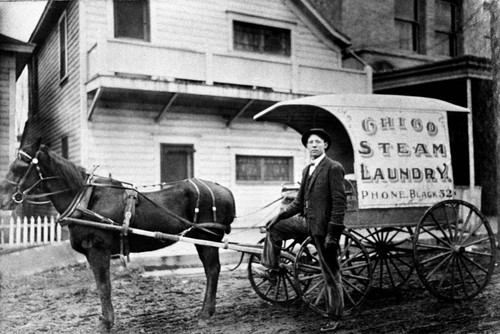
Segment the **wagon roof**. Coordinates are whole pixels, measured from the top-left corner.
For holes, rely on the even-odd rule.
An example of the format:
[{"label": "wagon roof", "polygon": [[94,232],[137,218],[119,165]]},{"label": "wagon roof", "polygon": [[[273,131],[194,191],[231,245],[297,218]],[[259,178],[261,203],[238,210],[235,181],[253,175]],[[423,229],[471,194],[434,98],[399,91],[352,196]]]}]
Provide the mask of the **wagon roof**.
[{"label": "wagon roof", "polygon": [[[441,100],[430,98],[409,96],[393,95],[369,94],[330,94],[328,95],[319,95],[296,99],[284,101],[277,103],[254,116],[255,120],[282,122],[286,120],[289,116],[287,111],[297,111],[300,106],[300,112],[313,112],[319,108],[325,109],[331,112],[333,109],[344,108],[352,108],[353,110],[372,109],[382,109],[388,111],[402,111],[406,110],[419,111],[438,111],[461,112],[470,112],[469,109]],[[273,112],[272,116],[269,114]]]}]

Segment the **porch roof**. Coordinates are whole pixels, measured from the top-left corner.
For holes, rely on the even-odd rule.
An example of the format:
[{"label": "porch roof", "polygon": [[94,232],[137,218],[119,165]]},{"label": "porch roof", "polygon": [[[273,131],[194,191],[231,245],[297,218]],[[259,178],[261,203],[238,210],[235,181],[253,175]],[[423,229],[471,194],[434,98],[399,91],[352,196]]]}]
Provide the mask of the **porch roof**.
[{"label": "porch roof", "polygon": [[92,101],[87,113],[87,117],[90,122],[94,114],[98,112],[100,106],[135,106],[142,111],[154,113],[155,122],[159,122],[165,113],[189,111],[189,113],[218,115],[223,117],[226,121],[228,126],[238,117],[252,118],[257,113],[280,101],[299,98],[307,95],[277,92],[267,88],[251,87],[232,85],[208,85],[202,82],[182,81],[159,81],[148,78],[126,77],[100,75],[86,83],[88,98]]},{"label": "porch roof", "polygon": [[386,90],[397,89],[418,85],[449,81],[455,81],[459,79],[474,78],[472,79],[492,80],[492,69],[491,60],[485,58],[473,56],[464,56],[442,61],[434,62],[422,65],[383,72],[373,73],[373,86],[375,92],[381,92]]}]

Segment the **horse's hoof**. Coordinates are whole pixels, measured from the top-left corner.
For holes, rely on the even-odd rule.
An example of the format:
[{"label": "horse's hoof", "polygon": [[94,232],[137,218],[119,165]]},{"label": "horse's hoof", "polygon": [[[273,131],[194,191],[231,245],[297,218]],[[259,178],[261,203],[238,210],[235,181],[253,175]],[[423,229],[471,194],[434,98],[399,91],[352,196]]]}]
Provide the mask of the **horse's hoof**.
[{"label": "horse's hoof", "polygon": [[100,318],[98,328],[97,327],[98,333],[102,333],[105,334],[110,332],[112,327],[114,326],[113,322],[107,321],[103,320],[105,319]]},{"label": "horse's hoof", "polygon": [[207,319],[199,319],[198,322],[198,327],[200,327],[205,328],[209,326],[209,321],[208,323]]},{"label": "horse's hoof", "polygon": [[211,308],[202,308],[199,313],[198,315],[200,319],[208,320],[209,319],[215,314],[215,307]]}]

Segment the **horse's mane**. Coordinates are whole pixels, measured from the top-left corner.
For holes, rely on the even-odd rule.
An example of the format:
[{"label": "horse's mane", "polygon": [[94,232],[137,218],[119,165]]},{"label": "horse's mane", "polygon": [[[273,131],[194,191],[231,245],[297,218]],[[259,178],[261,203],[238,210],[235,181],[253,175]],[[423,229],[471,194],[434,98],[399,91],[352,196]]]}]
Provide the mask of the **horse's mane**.
[{"label": "horse's mane", "polygon": [[74,190],[79,190],[84,184],[86,173],[84,167],[77,166],[73,163],[69,161],[49,150],[48,149],[47,153],[49,157],[49,167],[54,173],[62,178],[67,182],[67,186]]}]

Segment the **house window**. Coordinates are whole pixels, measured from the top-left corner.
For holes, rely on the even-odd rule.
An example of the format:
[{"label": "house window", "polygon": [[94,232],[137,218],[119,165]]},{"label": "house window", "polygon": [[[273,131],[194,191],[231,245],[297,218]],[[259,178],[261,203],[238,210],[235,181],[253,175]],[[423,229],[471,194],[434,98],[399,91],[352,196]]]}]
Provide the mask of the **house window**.
[{"label": "house window", "polygon": [[456,5],[448,1],[440,0],[436,2],[435,29],[435,45],[436,53],[440,55],[451,56],[456,56],[456,26],[455,22],[456,18]]},{"label": "house window", "polygon": [[262,183],[273,182],[293,182],[293,157],[278,157],[260,156],[238,155],[236,157],[236,181],[250,181]]},{"label": "house window", "polygon": [[63,14],[59,21],[58,27],[59,31],[59,53],[60,59],[59,57],[60,63],[59,61],[60,67],[60,79],[62,80],[66,78],[68,69],[67,58],[68,53],[67,46],[67,19],[66,14]]},{"label": "house window", "polygon": [[193,159],[194,149],[193,145],[161,144],[161,156],[160,160],[161,176],[161,182],[170,182],[194,177],[193,176]]},{"label": "house window", "polygon": [[398,36],[398,46],[400,49],[419,52],[419,35],[420,33],[418,15],[418,0],[395,0],[395,23]]},{"label": "house window", "polygon": [[149,0],[129,0],[125,1],[121,0],[114,0],[114,33],[116,38],[127,38],[150,41],[150,25]]},{"label": "house window", "polygon": [[29,92],[29,110],[31,115],[35,115],[38,111],[38,59],[35,55],[29,65],[28,78],[29,76],[29,83],[31,88]]},{"label": "house window", "polygon": [[69,157],[69,145],[68,136],[63,136],[61,139],[61,156],[66,159],[70,158]]},{"label": "house window", "polygon": [[247,51],[252,52],[278,55],[287,56],[291,56],[291,31],[288,29],[266,26],[250,23],[238,21],[233,21],[233,46],[235,50]]}]

